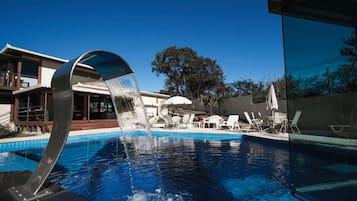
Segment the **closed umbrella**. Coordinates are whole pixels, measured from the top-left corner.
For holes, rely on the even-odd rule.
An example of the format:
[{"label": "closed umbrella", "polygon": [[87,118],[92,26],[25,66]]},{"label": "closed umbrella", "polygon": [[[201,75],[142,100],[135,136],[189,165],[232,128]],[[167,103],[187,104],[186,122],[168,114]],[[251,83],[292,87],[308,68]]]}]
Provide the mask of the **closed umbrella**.
[{"label": "closed umbrella", "polygon": [[267,108],[265,109],[273,111],[272,112],[272,116],[274,116],[274,111],[277,110],[278,110],[278,103],[275,91],[274,86],[272,83],[271,85],[268,92],[267,101]]}]

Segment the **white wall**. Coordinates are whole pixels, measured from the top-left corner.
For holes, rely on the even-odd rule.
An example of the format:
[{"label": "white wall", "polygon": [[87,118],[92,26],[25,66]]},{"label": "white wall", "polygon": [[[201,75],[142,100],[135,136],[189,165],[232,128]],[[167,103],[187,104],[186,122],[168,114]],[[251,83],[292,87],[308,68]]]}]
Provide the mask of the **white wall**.
[{"label": "white wall", "polygon": [[156,116],[158,111],[158,106],[157,99],[158,99],[157,97],[147,96],[146,96],[142,94],[142,99],[148,116]]},{"label": "white wall", "polygon": [[163,98],[151,96],[147,96],[144,94],[142,94],[143,103],[144,103],[146,110],[148,115],[152,115],[156,116],[158,113],[160,109],[160,105],[162,101],[166,100],[168,98]]},{"label": "white wall", "polygon": [[0,104],[0,115],[7,112],[10,112],[11,109],[11,105],[9,104]]},{"label": "white wall", "polygon": [[142,95],[142,98],[145,106],[146,105],[157,106],[158,104],[157,102],[157,98],[155,97],[148,96]]},{"label": "white wall", "polygon": [[51,80],[53,75],[55,71],[55,69],[48,68],[44,67],[42,67],[41,70],[41,84],[44,86],[50,86],[51,84]]},{"label": "white wall", "polygon": [[2,125],[11,123],[10,122],[10,114],[9,114],[11,109],[11,105],[9,104],[0,104],[0,124]]},{"label": "white wall", "polygon": [[146,109],[147,114],[149,117],[152,116],[156,116],[157,114],[158,109],[155,107],[145,107]]}]

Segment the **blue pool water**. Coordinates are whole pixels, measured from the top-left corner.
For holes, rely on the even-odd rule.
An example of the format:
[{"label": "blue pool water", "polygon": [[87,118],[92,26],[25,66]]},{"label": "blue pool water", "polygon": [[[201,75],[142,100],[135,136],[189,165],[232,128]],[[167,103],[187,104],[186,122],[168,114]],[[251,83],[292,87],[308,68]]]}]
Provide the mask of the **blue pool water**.
[{"label": "blue pool water", "polygon": [[[290,193],[288,144],[257,140],[239,135],[219,134],[206,134],[153,132],[154,145],[156,149],[157,161],[153,160],[152,155],[147,152],[145,132],[134,132],[123,136],[118,133],[110,133],[70,137],[66,146],[54,170],[50,176],[50,180],[60,185],[66,189],[88,200],[139,200],[141,196],[153,195],[161,185],[161,195],[172,200],[191,200],[195,201],[218,200],[295,200]],[[41,157],[47,143],[46,140],[0,144],[0,171],[34,170]],[[159,172],[155,165],[155,161],[159,167]]]}]

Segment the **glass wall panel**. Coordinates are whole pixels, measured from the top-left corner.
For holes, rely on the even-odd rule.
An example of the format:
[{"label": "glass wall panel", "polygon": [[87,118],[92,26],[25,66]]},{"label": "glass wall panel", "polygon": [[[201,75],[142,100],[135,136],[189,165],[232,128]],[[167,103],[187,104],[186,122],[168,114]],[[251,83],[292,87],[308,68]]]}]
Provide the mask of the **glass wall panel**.
[{"label": "glass wall panel", "polygon": [[354,200],[357,195],[357,78],[357,46],[355,28],[306,20],[287,16],[283,16],[284,49],[287,86],[288,112],[291,127],[290,140],[291,174],[294,194],[308,200]]}]

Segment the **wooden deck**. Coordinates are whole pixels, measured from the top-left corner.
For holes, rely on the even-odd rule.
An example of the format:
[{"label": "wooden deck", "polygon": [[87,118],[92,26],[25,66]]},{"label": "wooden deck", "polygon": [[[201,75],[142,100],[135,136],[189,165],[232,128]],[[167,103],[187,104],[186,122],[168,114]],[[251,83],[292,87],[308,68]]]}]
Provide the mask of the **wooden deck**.
[{"label": "wooden deck", "polygon": [[[115,119],[103,119],[99,120],[73,120],[72,123],[70,131],[81,130],[97,129],[102,128],[113,128],[118,127],[118,121]],[[16,123],[15,121],[15,125],[20,131],[29,132],[51,132],[53,125],[53,121],[17,121]]]},{"label": "wooden deck", "polygon": [[117,119],[107,119],[103,120],[74,120],[72,121],[71,130],[85,130],[103,128],[109,128],[118,127],[118,123]]}]

